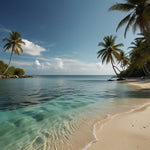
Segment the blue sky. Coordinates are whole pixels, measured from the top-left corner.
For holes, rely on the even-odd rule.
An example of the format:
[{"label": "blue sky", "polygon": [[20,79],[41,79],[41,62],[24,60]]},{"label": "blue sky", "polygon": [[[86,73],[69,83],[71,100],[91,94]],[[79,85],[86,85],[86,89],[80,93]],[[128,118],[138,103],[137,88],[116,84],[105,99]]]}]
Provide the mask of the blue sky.
[{"label": "blue sky", "polygon": [[[123,36],[124,30],[124,26],[116,33],[115,31],[116,27],[119,22],[127,13],[122,13],[113,11],[108,13],[108,8],[117,2],[123,2],[123,0],[106,0],[104,1],[98,0],[32,0],[20,1],[22,0],[8,0],[1,2],[0,8],[0,16],[1,20],[0,27],[0,40],[9,35],[8,32],[12,30],[17,31],[21,34],[23,39],[27,43],[23,47],[24,53],[18,56],[13,55],[12,66],[24,68],[26,74],[32,74],[30,75],[39,74],[52,75],[56,74],[60,75],[69,74],[77,74],[81,75],[88,74],[114,74],[110,64],[106,65],[102,65],[100,58],[98,61],[96,53],[102,48],[97,46],[99,42],[103,40],[103,37],[112,34],[118,37],[116,41],[118,43],[123,43],[124,45],[123,50],[128,52],[127,48],[131,42],[136,36],[132,33],[132,29],[127,33],[127,37],[125,40]],[[10,52],[3,52],[2,48],[4,44],[2,41],[0,44],[1,49],[0,54],[1,52],[0,59],[7,63],[10,56]]]}]

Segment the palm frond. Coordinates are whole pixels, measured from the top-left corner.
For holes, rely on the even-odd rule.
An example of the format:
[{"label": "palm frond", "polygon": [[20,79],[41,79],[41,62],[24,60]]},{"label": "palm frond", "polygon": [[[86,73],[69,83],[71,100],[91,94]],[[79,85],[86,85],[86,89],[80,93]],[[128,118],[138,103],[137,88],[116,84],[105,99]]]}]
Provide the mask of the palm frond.
[{"label": "palm frond", "polygon": [[131,13],[123,19],[121,20],[116,29],[116,33],[120,27],[124,25],[127,21],[129,21],[131,14]]},{"label": "palm frond", "polygon": [[115,51],[113,51],[113,54],[116,59],[119,60],[120,56],[119,53],[118,53]]},{"label": "palm frond", "polygon": [[107,50],[105,49],[101,49],[103,50],[99,50],[97,53],[97,54],[101,54],[105,52]]},{"label": "palm frond", "polygon": [[[126,34],[130,26],[132,25],[133,33],[135,33],[136,29],[139,28],[140,28],[141,33],[142,32],[145,30],[149,30],[148,29],[147,25],[150,24],[150,22],[148,18],[149,18],[149,14],[146,13],[146,9],[148,8],[149,10],[150,4],[150,0],[125,0],[125,3],[118,3],[109,8],[109,10],[113,10],[129,12],[131,13],[121,20],[116,29],[117,32],[118,30],[118,29],[126,23],[127,23],[127,25],[125,29],[124,37],[126,37]],[[133,10],[132,11],[132,12],[129,11]]]},{"label": "palm frond", "polygon": [[126,39],[126,34],[129,28],[129,26],[130,26],[134,23],[135,19],[135,16],[137,15],[133,14],[128,23],[125,30],[124,36]]},{"label": "palm frond", "polygon": [[104,63],[107,57],[107,54],[105,54],[102,58],[102,65]]},{"label": "palm frond", "polygon": [[111,59],[111,55],[108,55],[106,60],[106,64],[108,64],[109,63]]},{"label": "palm frond", "polygon": [[[126,2],[130,4],[135,5],[139,3],[139,0],[126,0]],[[145,0],[141,0],[143,1]]]},{"label": "palm frond", "polygon": [[6,38],[7,37],[3,38],[3,42],[4,41],[12,42],[12,39]]},{"label": "palm frond", "polygon": [[113,46],[116,47],[114,48],[125,46],[123,45],[125,44],[121,43]]},{"label": "palm frond", "polygon": [[109,8],[109,11],[115,10],[119,11],[123,11],[127,12],[133,9],[134,9],[135,6],[134,5],[125,3],[126,4],[122,3],[118,3],[114,5]]},{"label": "palm frond", "polygon": [[20,44],[17,44],[17,46],[20,50],[22,54],[23,52],[23,50]]},{"label": "palm frond", "polygon": [[18,39],[17,42],[18,43],[25,45],[25,42],[22,41],[22,39]]},{"label": "palm frond", "polygon": [[8,43],[6,44],[5,44],[3,48],[6,50],[10,49],[11,45],[12,44]]},{"label": "palm frond", "polygon": [[106,47],[105,43],[103,42],[99,42],[98,46],[101,46]]}]

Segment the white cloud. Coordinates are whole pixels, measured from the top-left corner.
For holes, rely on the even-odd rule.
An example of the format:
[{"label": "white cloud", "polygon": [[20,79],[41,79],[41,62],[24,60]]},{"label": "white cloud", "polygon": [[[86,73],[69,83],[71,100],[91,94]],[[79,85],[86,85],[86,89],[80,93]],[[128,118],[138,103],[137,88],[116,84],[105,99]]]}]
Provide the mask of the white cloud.
[{"label": "white cloud", "polygon": [[13,60],[11,65],[18,66],[18,67],[25,66],[30,66],[34,64],[31,62],[19,61],[15,61]]},{"label": "white cloud", "polygon": [[[34,64],[35,64],[36,67],[32,67],[35,69],[38,69],[39,74],[41,73],[40,70],[42,71],[42,74],[75,74],[73,75],[82,74],[84,75],[89,74],[89,75],[96,74],[100,74],[104,75],[109,74],[114,74],[113,70],[112,69],[111,64],[105,65],[106,64],[102,65],[99,61],[98,63],[90,62],[86,62],[74,59],[70,59],[56,58],[49,59],[43,58],[38,58],[38,60],[36,60]],[[40,59],[43,62],[39,62]],[[36,73],[36,70],[35,71]]]},{"label": "white cloud", "polygon": [[[42,70],[45,70],[52,68],[51,67],[51,63],[49,62],[44,62],[40,63],[39,60],[35,60],[35,63],[34,63],[36,67],[36,69],[44,71]],[[33,67],[34,67],[34,66],[33,65]]]},{"label": "white cloud", "polygon": [[40,62],[38,61],[40,60],[36,60],[35,63],[36,66],[41,66]]},{"label": "white cloud", "polygon": [[51,63],[48,62],[44,63],[48,66],[51,66]]},{"label": "white cloud", "polygon": [[43,74],[48,75],[53,74],[57,74],[64,75],[62,74],[75,75],[97,75],[95,74],[104,75],[108,74],[110,75],[114,74],[114,72],[111,66],[111,64],[105,65],[107,64],[103,64],[103,65],[99,62],[89,62],[81,61],[76,59],[72,59],[54,58],[50,59],[42,58],[38,58],[34,61],[27,62],[25,61],[12,61],[12,65],[13,65],[16,67],[20,67],[25,69],[26,74],[32,74],[36,75],[40,74],[41,75]]},{"label": "white cloud", "polygon": [[102,63],[100,62],[95,64],[97,65],[96,66],[100,69],[102,67]]},{"label": "white cloud", "polygon": [[63,69],[64,64],[63,63],[61,60],[59,63],[59,68],[62,69]]},{"label": "white cloud", "polygon": [[62,59],[60,58],[55,58],[54,61],[55,59],[57,64],[55,68],[58,69],[64,69],[64,64]]},{"label": "white cloud", "polygon": [[39,56],[42,54],[40,53],[46,51],[46,49],[36,44],[35,44],[32,42],[25,39],[23,39],[23,42],[25,42],[25,45],[22,45],[23,51],[24,53],[35,56]]}]

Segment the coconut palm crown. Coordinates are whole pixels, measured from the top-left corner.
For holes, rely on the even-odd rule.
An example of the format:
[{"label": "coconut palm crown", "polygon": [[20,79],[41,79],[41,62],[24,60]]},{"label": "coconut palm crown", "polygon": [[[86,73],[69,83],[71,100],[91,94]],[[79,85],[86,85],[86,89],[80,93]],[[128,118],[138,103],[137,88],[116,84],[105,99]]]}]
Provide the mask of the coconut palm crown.
[{"label": "coconut palm crown", "polygon": [[147,66],[147,62],[150,61],[150,53],[148,44],[147,47],[144,40],[144,39],[137,38],[134,40],[135,41],[130,43],[133,45],[128,48],[131,49],[130,56],[130,60],[132,65],[133,63],[136,67],[140,68],[143,68],[144,73],[149,76],[150,74],[149,68]]},{"label": "coconut palm crown", "polygon": [[107,36],[103,38],[103,41],[105,42],[101,42],[97,45],[100,46],[101,46],[104,48],[100,50],[97,52],[98,57],[97,55],[97,58],[101,57],[102,61],[102,65],[105,61],[107,65],[110,61],[112,65],[112,67],[113,69],[117,76],[118,76],[117,72],[115,68],[117,68],[115,65],[114,67],[115,59],[119,60],[120,56],[120,52],[122,52],[122,50],[117,47],[120,47],[124,45],[122,43],[118,44],[115,45],[116,36],[115,36],[109,35],[111,36]]},{"label": "coconut palm crown", "polygon": [[5,74],[7,71],[11,62],[13,53],[18,54],[18,55],[23,52],[23,50],[21,46],[21,44],[26,44],[22,41],[21,36],[18,32],[12,31],[9,33],[9,38],[6,37],[2,40],[6,42],[8,42],[4,45],[3,49],[4,47],[4,51],[7,51],[11,49],[11,54],[10,59],[8,65],[8,66],[4,72],[3,74]]},{"label": "coconut palm crown", "polygon": [[124,3],[118,3],[110,7],[109,10],[114,10],[126,12],[130,12],[126,17],[121,20],[116,29],[116,31],[122,26],[125,24],[127,24],[125,29],[124,36],[125,38],[126,36],[126,34],[130,26],[134,27],[133,28],[133,30],[134,34],[137,28],[138,27],[139,27],[141,32],[143,32],[145,30],[149,30],[148,23],[149,21],[146,19],[145,12],[146,9],[150,7],[148,7],[149,3],[149,0],[123,0],[126,2]]}]

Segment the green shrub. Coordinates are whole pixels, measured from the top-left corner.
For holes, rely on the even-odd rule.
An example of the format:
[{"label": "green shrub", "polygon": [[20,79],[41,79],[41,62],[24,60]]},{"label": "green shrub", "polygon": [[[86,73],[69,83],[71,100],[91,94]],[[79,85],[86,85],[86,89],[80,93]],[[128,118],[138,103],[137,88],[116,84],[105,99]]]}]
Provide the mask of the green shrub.
[{"label": "green shrub", "polygon": [[0,60],[0,74],[1,76],[3,72],[4,72],[6,68],[6,64],[4,64],[4,62]]},{"label": "green shrub", "polygon": [[6,75],[14,75],[15,71],[15,67],[11,66],[11,68],[10,66],[5,74]]},{"label": "green shrub", "polygon": [[122,77],[138,77],[145,76],[145,75],[142,68],[138,68],[134,66],[130,66],[125,70],[120,73],[121,78]]},{"label": "green shrub", "polygon": [[16,68],[14,74],[15,75],[16,75],[20,76],[25,74],[24,70],[20,68]]},{"label": "green shrub", "polygon": [[[11,67],[10,66],[5,74],[6,75],[16,75],[20,76],[25,74],[24,70],[20,68],[16,68],[12,66]],[[4,63],[4,62],[0,60],[0,74],[1,76],[6,69],[8,65]]]}]

